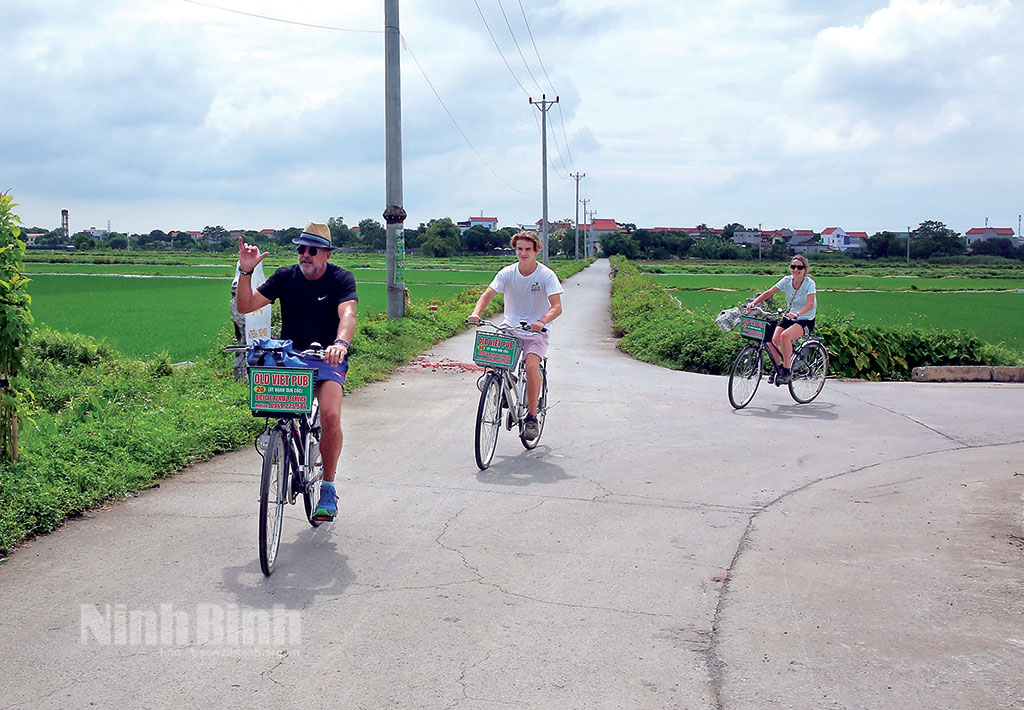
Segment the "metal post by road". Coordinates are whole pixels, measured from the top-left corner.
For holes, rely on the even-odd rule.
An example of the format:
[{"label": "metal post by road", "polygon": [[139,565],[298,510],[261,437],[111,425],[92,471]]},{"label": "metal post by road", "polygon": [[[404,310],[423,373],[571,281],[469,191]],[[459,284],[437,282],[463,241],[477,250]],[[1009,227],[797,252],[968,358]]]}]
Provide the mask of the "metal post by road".
[{"label": "metal post by road", "polygon": [[[590,231],[589,227],[587,232],[583,237],[583,252],[584,258],[590,257]],[[590,202],[590,198],[585,198],[579,202],[583,202],[583,223],[587,224],[587,206]]]},{"label": "metal post by road", "polygon": [[576,207],[575,212],[575,251],[574,256],[575,260],[579,261],[579,182],[582,177],[585,177],[585,173],[581,173],[577,172],[569,176],[574,178],[576,183],[576,199],[575,203]]},{"label": "metal post by road", "polygon": [[383,214],[386,224],[387,304],[388,318],[400,318],[405,316],[406,290],[404,284],[405,249],[404,244],[404,222],[406,215],[403,205],[400,57],[399,0],[385,0],[385,99],[386,121],[386,208]]},{"label": "metal post by road", "polygon": [[548,222],[547,176],[546,118],[546,114],[550,107],[559,102],[559,97],[552,101],[546,100],[546,94],[542,94],[542,99],[536,103],[530,98],[529,103],[538,107],[542,115],[542,186],[543,200],[542,223],[543,263],[547,266],[549,253],[548,236],[549,227]]}]

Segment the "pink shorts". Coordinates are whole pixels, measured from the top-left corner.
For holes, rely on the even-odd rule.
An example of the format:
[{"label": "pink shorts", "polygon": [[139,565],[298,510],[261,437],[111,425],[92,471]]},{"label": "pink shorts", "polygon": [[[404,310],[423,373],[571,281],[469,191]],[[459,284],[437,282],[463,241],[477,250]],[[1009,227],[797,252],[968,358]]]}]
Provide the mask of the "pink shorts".
[{"label": "pink shorts", "polygon": [[541,332],[530,332],[520,331],[515,333],[515,337],[520,340],[523,346],[523,358],[530,354],[536,354],[542,359],[546,356],[549,334]]}]

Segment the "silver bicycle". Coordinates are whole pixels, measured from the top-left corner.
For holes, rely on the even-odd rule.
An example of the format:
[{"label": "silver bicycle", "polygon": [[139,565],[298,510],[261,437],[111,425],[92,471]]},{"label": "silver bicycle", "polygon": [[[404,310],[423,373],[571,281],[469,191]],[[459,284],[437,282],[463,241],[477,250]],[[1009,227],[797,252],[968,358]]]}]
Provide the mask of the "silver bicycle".
[{"label": "silver bicycle", "polygon": [[[492,331],[478,331],[474,360],[485,367],[485,373],[478,379],[477,386],[481,393],[477,413],[475,432],[475,451],[476,463],[481,470],[488,468],[493,458],[499,431],[503,425],[508,431],[517,426],[521,443],[528,450],[536,449],[542,434],[548,406],[548,388],[546,370],[547,358],[543,359],[540,365],[541,386],[537,409],[538,435],[533,440],[525,437],[525,422],[528,412],[525,360],[515,331],[531,331],[525,322],[518,327],[505,326],[481,320],[476,327],[490,327]],[[488,358],[479,357],[483,349],[488,351]]]}]

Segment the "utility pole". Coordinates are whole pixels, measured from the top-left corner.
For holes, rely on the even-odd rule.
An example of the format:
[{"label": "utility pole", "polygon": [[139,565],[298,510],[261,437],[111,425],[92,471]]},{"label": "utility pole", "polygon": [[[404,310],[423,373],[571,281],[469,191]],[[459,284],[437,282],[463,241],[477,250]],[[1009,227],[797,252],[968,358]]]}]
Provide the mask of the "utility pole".
[{"label": "utility pole", "polygon": [[763,238],[761,226],[760,222],[758,225],[758,237],[759,255],[758,260],[760,261],[762,257],[762,242]]},{"label": "utility pole", "polygon": [[910,248],[911,230],[908,225],[907,234],[907,245],[906,262],[909,266],[910,260]]},{"label": "utility pole", "polygon": [[576,183],[576,193],[575,226],[575,260],[579,261],[579,182],[582,177],[585,177],[585,173],[570,174],[570,177],[574,178]]},{"label": "utility pole", "polygon": [[[584,234],[583,245],[584,243],[584,256],[585,258],[589,257],[589,251],[588,247],[589,243],[589,231]],[[584,209],[584,223],[587,224],[587,205],[590,201],[589,197],[584,199],[580,201],[583,203]]]},{"label": "utility pole", "polygon": [[542,94],[542,99],[535,103],[532,98],[528,99],[530,104],[538,107],[542,115],[542,185],[543,201],[542,224],[543,262],[547,266],[549,253],[548,236],[549,227],[548,222],[547,181],[547,153],[546,130],[546,114],[550,107],[559,102],[559,97],[552,101],[546,100],[546,94]]},{"label": "utility pole", "polygon": [[405,249],[404,236],[404,222],[407,215],[403,207],[402,147],[399,12],[399,0],[385,0],[385,88],[386,130],[386,208],[383,213],[386,225],[387,307],[388,319],[405,317],[406,290],[404,283]]}]

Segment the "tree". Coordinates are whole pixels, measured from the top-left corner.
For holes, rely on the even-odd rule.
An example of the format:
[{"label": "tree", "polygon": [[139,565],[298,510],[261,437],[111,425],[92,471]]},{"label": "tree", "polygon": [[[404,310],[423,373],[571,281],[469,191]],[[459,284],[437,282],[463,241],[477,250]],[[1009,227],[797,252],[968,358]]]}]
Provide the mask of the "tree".
[{"label": "tree", "polygon": [[461,246],[461,241],[458,227],[454,224],[450,218],[444,218],[433,222],[428,228],[423,242],[420,248],[423,255],[436,257],[443,256],[453,256]]},{"label": "tree", "polygon": [[332,245],[336,247],[340,247],[352,245],[356,243],[357,239],[356,233],[345,224],[343,217],[336,218],[332,217],[328,219],[327,225],[331,234]]},{"label": "tree", "polygon": [[465,231],[461,236],[461,241],[464,248],[468,251],[482,253],[488,253],[493,250],[500,240],[500,236],[493,232],[489,229],[480,225],[474,225]]},{"label": "tree", "polygon": [[120,250],[128,248],[129,244],[127,236],[123,234],[113,232],[107,234],[102,244],[107,248]]},{"label": "tree", "polygon": [[744,231],[745,229],[744,225],[737,223],[731,223],[724,226],[722,235],[725,239],[732,240],[736,231]]},{"label": "tree", "polygon": [[1017,251],[1014,247],[1012,241],[1008,238],[996,238],[976,241],[971,247],[970,251],[972,255],[982,255],[999,256],[1012,259],[1017,258]]},{"label": "tree", "polygon": [[[521,230],[515,227],[505,227],[500,229],[495,233],[497,237],[495,245],[503,249],[511,249],[511,238]],[[581,231],[581,244],[584,237]]]},{"label": "tree", "polygon": [[292,244],[292,240],[299,237],[302,233],[302,229],[295,227],[291,227],[279,231],[276,236],[275,239],[278,245],[287,246]]},{"label": "tree", "polygon": [[730,241],[716,235],[704,238],[691,249],[691,254],[703,259],[741,259],[743,255],[738,245]]},{"label": "tree", "polygon": [[884,231],[876,233],[867,239],[865,248],[868,256],[873,259],[894,256],[898,256],[905,251],[906,239],[902,239],[893,233],[888,231]]},{"label": "tree", "polygon": [[73,235],[72,242],[76,250],[85,251],[97,248],[97,241],[89,234],[84,232],[80,232]]},{"label": "tree", "polygon": [[359,221],[359,230],[360,240],[365,248],[380,250],[386,249],[387,243],[387,235],[385,227],[375,220],[368,218]]},{"label": "tree", "polygon": [[928,258],[932,256],[955,256],[964,254],[966,250],[966,245],[962,236],[958,233],[949,229],[941,222],[928,220],[921,223],[911,234],[911,257],[916,258]]},{"label": "tree", "polygon": [[202,231],[202,237],[207,246],[214,248],[219,248],[222,238],[231,236],[223,226],[206,226]]},{"label": "tree", "polygon": [[637,241],[630,235],[618,232],[601,235],[601,248],[603,256],[607,257],[618,254],[625,256],[629,259],[634,259],[638,258],[640,251]]}]

